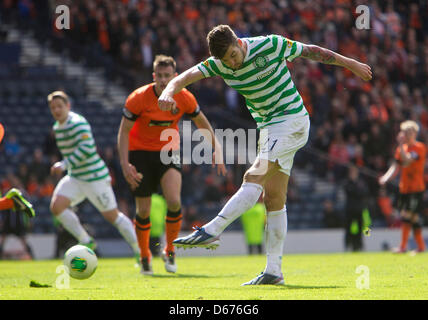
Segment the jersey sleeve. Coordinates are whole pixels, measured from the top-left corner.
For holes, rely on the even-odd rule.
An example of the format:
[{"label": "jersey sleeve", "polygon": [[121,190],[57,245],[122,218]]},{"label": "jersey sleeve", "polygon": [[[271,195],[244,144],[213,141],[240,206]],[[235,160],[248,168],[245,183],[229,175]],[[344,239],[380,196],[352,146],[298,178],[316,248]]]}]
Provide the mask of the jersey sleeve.
[{"label": "jersey sleeve", "polygon": [[213,57],[209,57],[209,58],[202,62],[201,62],[197,65],[198,69],[202,72],[205,78],[216,76],[218,75],[218,71],[217,67],[215,63],[215,58]]},{"label": "jersey sleeve", "polygon": [[292,62],[295,58],[300,56],[302,52],[303,46],[303,44],[297,41],[292,40],[279,35],[272,35],[272,41],[276,42],[281,45],[283,46],[283,50],[280,52],[284,52],[284,56],[288,61]]},{"label": "jersey sleeve", "polygon": [[185,113],[191,117],[195,117],[196,116],[200,113],[200,109],[196,99],[195,96],[189,91],[187,90],[183,92],[183,107],[184,113]]},{"label": "jersey sleeve", "polygon": [[133,91],[128,97],[125,103],[125,106],[123,110],[123,116],[128,119],[134,121],[135,121],[138,116],[140,115],[141,111],[141,105],[138,98],[137,94]]}]

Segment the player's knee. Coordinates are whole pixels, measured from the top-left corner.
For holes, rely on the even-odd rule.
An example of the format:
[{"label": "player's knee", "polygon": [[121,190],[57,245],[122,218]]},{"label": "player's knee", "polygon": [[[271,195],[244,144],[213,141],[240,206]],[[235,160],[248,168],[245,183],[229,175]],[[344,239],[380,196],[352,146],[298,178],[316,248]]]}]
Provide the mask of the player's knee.
[{"label": "player's knee", "polygon": [[173,212],[178,211],[181,207],[181,203],[180,199],[174,199],[167,201],[167,204],[168,210],[173,211]]},{"label": "player's knee", "polygon": [[284,197],[279,194],[276,194],[266,195],[266,193],[263,199],[267,211],[277,211],[282,209],[283,208],[286,201],[286,199],[284,199]]},{"label": "player's knee", "polygon": [[254,183],[262,185],[264,185],[265,180],[265,176],[263,175],[261,175],[253,174],[253,172],[247,171],[244,175],[243,179],[243,183]]},{"label": "player's knee", "polygon": [[145,219],[149,217],[150,217],[150,208],[139,208],[136,213],[140,218]]},{"label": "player's knee", "polygon": [[411,223],[412,221],[412,216],[410,212],[406,211],[402,211],[401,214],[401,221],[407,223]]},{"label": "player's knee", "polygon": [[60,202],[54,199],[50,204],[50,209],[51,213],[55,216],[57,216],[62,213],[65,209],[61,204]]},{"label": "player's knee", "polygon": [[118,209],[113,209],[113,210],[102,212],[103,217],[109,222],[112,224],[116,221],[119,213]]}]

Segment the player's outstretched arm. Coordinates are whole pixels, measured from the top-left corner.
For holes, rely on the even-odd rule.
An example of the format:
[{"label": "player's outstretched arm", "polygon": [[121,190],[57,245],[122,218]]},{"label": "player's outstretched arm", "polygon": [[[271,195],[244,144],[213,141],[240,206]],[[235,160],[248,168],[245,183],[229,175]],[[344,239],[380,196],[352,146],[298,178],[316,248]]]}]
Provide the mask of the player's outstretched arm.
[{"label": "player's outstretched arm", "polygon": [[395,177],[398,172],[399,167],[398,166],[397,162],[394,161],[394,162],[390,167],[385,174],[378,179],[379,184],[381,185],[385,185],[391,178]]},{"label": "player's outstretched arm", "polygon": [[303,44],[301,56],[308,59],[322,63],[327,64],[339,66],[346,68],[365,81],[368,81],[372,79],[372,74],[371,67],[354,59],[346,57],[328,49],[315,45],[309,45]]},{"label": "player's outstretched arm", "polygon": [[176,104],[173,98],[173,96],[187,86],[204,78],[205,78],[202,72],[195,66],[190,68],[174,78],[169,82],[167,86],[163,91],[158,100],[158,104],[160,109],[166,111],[176,108]]}]

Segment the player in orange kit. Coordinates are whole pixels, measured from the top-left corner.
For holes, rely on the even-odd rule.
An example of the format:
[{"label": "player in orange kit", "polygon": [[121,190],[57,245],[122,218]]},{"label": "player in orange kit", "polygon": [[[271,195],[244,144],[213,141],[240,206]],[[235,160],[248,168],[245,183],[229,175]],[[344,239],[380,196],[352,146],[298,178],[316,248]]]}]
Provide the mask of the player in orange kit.
[{"label": "player in orange kit", "polygon": [[425,190],[424,175],[424,170],[426,155],[426,145],[416,140],[419,130],[418,124],[410,120],[401,123],[400,128],[401,130],[397,138],[398,144],[395,154],[395,161],[384,175],[379,179],[379,183],[383,185],[393,177],[401,170],[399,186],[399,207],[402,223],[401,229],[402,233],[401,243],[399,248],[394,251],[398,253],[403,253],[407,251],[407,245],[409,236],[412,228],[417,247],[416,253],[425,251],[425,243],[422,234],[422,228],[419,215],[423,208],[423,194]]},{"label": "player in orange kit", "polygon": [[[7,192],[3,198],[0,191],[0,211],[8,210],[12,209],[25,212],[30,219],[35,216],[34,210],[31,205],[22,195],[21,191],[15,188],[13,188]],[[0,144],[4,136],[4,127],[0,122]]]},{"label": "player in orange kit", "polygon": [[[118,135],[118,145],[120,160],[124,176],[131,188],[136,202],[136,210],[135,227],[141,253],[141,273],[149,275],[153,273],[151,263],[151,253],[149,248],[151,195],[156,192],[160,184],[168,209],[166,219],[166,245],[162,253],[162,257],[165,263],[165,267],[168,272],[176,273],[175,252],[172,242],[178,237],[182,220],[180,195],[181,189],[180,140],[178,129],[178,122],[184,114],[188,115],[199,129],[206,129],[211,134],[205,137],[216,148],[213,157],[217,158],[217,172],[225,175],[226,170],[222,160],[223,156],[212,128],[207,119],[200,109],[194,96],[187,89],[183,89],[174,96],[177,105],[176,109],[169,111],[161,111],[158,106],[158,98],[166,86],[176,75],[176,63],[172,57],[157,55],[153,64],[153,83],[141,87],[132,92],[126,100]],[[170,163],[165,162],[164,159],[172,159]]]}]

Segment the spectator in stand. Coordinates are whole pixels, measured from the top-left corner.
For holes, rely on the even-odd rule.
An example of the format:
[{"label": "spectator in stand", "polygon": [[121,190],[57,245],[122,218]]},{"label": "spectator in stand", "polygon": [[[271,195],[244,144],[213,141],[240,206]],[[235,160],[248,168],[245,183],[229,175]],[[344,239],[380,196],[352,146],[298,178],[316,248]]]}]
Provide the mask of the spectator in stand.
[{"label": "spectator in stand", "polygon": [[43,183],[44,179],[49,175],[49,169],[48,165],[45,160],[41,148],[36,148],[33,153],[33,158],[30,164],[29,165],[29,171],[33,176],[34,174],[36,181],[37,179],[37,183]]},{"label": "spectator in stand", "polygon": [[14,157],[19,156],[22,150],[21,146],[18,141],[16,136],[12,134],[4,141],[4,150],[7,156],[10,157]]},{"label": "spectator in stand", "polygon": [[336,181],[339,181],[346,177],[347,166],[345,166],[349,161],[350,157],[345,143],[343,137],[341,133],[337,133],[333,141],[330,145],[328,153],[329,155],[330,161],[328,166],[333,172],[334,177]]}]

